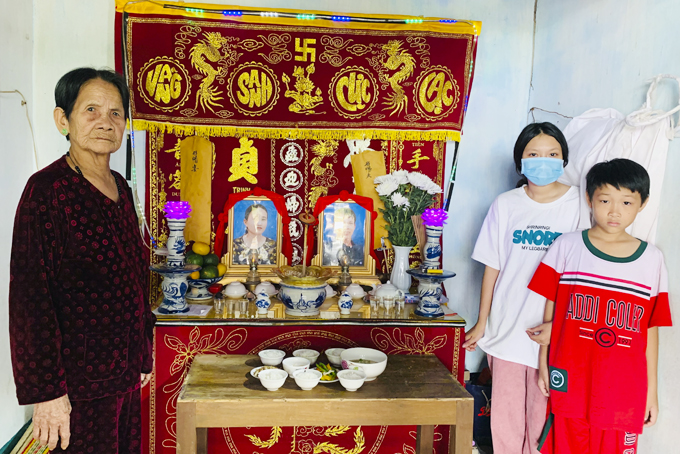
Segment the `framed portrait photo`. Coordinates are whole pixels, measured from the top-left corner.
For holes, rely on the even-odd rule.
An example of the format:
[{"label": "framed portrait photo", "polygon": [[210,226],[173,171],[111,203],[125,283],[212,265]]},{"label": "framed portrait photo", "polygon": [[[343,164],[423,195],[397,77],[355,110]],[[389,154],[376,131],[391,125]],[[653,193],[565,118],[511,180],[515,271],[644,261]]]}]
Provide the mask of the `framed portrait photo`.
[{"label": "framed portrait photo", "polygon": [[228,212],[228,235],[227,252],[223,260],[227,267],[227,271],[247,271],[249,267],[249,257],[257,251],[258,270],[267,271],[287,263],[287,261],[281,252],[282,248],[282,219],[273,201],[263,196],[250,196],[242,200],[235,202]]},{"label": "framed portrait photo", "polygon": [[323,206],[316,205],[315,213],[319,219],[317,245],[317,253],[311,264],[340,269],[340,259],[343,255],[347,259],[352,275],[375,275],[375,262],[371,248],[373,217],[373,211],[366,208],[365,200],[363,205],[352,199],[360,196],[352,195],[343,200],[339,198],[329,203],[325,203],[319,199]]}]

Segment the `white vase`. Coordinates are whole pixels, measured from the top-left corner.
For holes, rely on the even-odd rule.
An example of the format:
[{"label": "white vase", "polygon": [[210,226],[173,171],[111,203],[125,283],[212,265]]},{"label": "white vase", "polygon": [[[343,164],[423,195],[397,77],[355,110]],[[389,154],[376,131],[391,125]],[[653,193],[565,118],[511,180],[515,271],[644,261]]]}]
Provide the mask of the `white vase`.
[{"label": "white vase", "polygon": [[411,283],[411,276],[405,272],[410,269],[409,262],[409,254],[412,249],[410,246],[399,246],[393,245],[394,255],[394,261],[390,277],[390,282],[405,293],[408,293]]}]

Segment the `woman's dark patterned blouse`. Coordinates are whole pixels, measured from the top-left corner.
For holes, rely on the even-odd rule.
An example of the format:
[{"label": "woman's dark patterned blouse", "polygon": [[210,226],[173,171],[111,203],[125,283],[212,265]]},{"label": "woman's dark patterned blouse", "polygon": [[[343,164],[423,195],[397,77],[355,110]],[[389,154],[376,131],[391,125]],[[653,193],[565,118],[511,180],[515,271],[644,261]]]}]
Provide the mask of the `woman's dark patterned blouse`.
[{"label": "woman's dark patterned blouse", "polygon": [[9,321],[12,363],[19,403],[23,405],[55,399],[67,393],[70,400],[88,400],[135,390],[140,386],[140,373],[151,373],[153,327],[155,320],[148,302],[148,253],[141,240],[131,191],[121,176],[113,172],[122,190],[118,204],[106,197],[83,177],[71,169],[63,157],[30,177],[20,201],[15,218],[10,268]]}]

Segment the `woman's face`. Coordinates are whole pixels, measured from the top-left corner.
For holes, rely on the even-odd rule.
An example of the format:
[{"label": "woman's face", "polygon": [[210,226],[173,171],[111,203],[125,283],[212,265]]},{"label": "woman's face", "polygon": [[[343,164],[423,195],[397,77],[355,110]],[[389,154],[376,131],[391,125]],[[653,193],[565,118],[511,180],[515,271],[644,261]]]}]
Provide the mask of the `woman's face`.
[{"label": "woman's face", "polygon": [[528,143],[522,155],[522,159],[525,159],[537,157],[563,159],[562,149],[558,141],[551,136],[544,134],[539,134]]},{"label": "woman's face", "polygon": [[246,230],[252,234],[258,235],[263,233],[267,226],[268,216],[267,211],[263,209],[259,208],[254,208],[250,213],[248,217],[244,222],[246,227]]},{"label": "woman's face", "polygon": [[62,111],[62,117],[69,135],[71,146],[79,150],[86,151],[97,154],[111,154],[120,148],[126,124],[121,96],[117,88],[112,84],[99,79],[93,79],[84,84],[81,88],[69,118],[65,118]]}]

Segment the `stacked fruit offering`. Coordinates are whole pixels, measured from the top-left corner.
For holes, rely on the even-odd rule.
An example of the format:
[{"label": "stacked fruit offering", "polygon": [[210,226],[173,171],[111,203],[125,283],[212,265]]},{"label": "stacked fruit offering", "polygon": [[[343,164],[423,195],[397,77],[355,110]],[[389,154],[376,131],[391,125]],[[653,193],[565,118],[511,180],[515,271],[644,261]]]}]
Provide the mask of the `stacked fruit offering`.
[{"label": "stacked fruit offering", "polygon": [[210,246],[202,242],[195,242],[186,254],[185,263],[201,266],[201,270],[193,272],[189,277],[189,282],[190,290],[186,298],[193,300],[209,300],[213,298],[212,294],[221,291],[221,286],[215,289],[213,286],[222,278],[226,271],[226,266],[219,262],[219,257],[210,251]]},{"label": "stacked fruit offering", "polygon": [[195,242],[186,254],[185,262],[188,264],[192,264],[202,266],[201,270],[195,272],[190,275],[190,279],[210,279],[223,276],[226,271],[226,266],[219,261],[219,257],[210,251],[210,247],[208,244],[201,242]]}]

